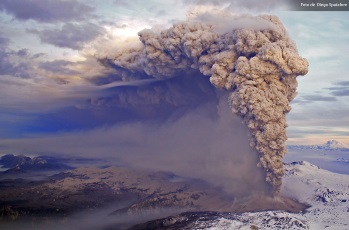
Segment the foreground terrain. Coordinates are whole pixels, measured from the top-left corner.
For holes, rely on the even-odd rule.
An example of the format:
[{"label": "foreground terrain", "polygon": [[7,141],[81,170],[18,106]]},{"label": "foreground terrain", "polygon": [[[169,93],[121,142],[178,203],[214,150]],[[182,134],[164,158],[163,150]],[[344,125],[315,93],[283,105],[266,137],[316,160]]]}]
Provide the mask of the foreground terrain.
[{"label": "foreground terrain", "polygon": [[136,230],[149,229],[331,229],[349,229],[347,217],[349,212],[349,175],[339,174],[329,172],[307,162],[296,162],[285,165],[286,173],[284,177],[281,195],[288,198],[278,198],[254,197],[245,202],[222,193],[218,188],[212,188],[202,181],[180,177],[169,172],[156,172],[149,170],[139,170],[121,167],[83,167],[75,168],[67,164],[63,164],[61,160],[41,157],[33,158],[22,156],[8,156],[0,161],[8,169],[0,173],[0,228],[9,229],[130,229]]},{"label": "foreground terrain", "polygon": [[319,229],[349,229],[349,222],[348,218],[349,212],[349,175],[336,174],[322,169],[307,162],[296,162],[291,164],[285,165],[286,170],[286,174],[283,181],[282,194],[291,197],[311,206],[305,212],[295,213],[280,211],[252,212],[246,212],[241,214],[229,213],[208,212],[198,213],[186,213],[134,226],[131,230],[158,229],[208,229],[212,230],[225,229],[310,229],[318,230]]}]

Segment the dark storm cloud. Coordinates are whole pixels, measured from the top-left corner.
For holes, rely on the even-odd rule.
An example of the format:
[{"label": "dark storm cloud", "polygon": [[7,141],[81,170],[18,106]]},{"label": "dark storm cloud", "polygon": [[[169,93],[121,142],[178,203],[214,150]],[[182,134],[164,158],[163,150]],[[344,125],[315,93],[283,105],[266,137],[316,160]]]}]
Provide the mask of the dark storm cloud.
[{"label": "dark storm cloud", "polygon": [[340,97],[345,96],[349,96],[349,81],[338,81],[333,83],[333,85],[335,86],[331,87],[325,89],[329,90],[331,95]]},{"label": "dark storm cloud", "polygon": [[27,20],[31,19],[40,22],[44,22],[48,23],[55,22],[61,22],[75,20],[83,20],[93,12],[94,8],[90,6],[75,0],[65,1],[67,0],[0,0],[0,10],[12,15],[19,20]]},{"label": "dark storm cloud", "polygon": [[43,43],[46,43],[54,45],[58,47],[75,49],[77,50],[82,48],[88,42],[94,39],[98,36],[105,32],[104,28],[92,23],[78,24],[68,23],[64,25],[59,29],[47,29],[39,31],[40,30],[28,30],[28,32],[34,33],[38,35]]}]

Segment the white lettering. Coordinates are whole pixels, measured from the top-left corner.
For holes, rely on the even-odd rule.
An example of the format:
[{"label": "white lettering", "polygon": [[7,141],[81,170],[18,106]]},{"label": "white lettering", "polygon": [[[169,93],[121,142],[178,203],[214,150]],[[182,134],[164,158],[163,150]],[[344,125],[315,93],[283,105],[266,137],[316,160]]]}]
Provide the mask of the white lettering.
[{"label": "white lettering", "polygon": [[347,5],[348,4],[340,3],[336,3],[332,4],[334,3],[329,3],[329,6],[332,7],[346,7]]},{"label": "white lettering", "polygon": [[324,7],[328,7],[329,5],[328,4],[318,3],[317,4],[318,8],[319,6]]}]

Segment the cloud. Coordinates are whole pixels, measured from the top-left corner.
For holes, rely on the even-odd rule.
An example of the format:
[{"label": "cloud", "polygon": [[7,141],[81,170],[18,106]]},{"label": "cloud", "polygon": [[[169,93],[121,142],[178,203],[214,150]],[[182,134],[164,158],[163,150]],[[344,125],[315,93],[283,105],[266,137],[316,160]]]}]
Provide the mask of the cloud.
[{"label": "cloud", "polygon": [[[349,135],[349,129],[344,127],[318,126],[301,126],[295,127],[288,128],[289,139],[288,142],[289,145],[296,144],[303,144],[307,145],[316,144],[322,144],[327,141],[333,139],[340,140],[338,141],[348,142],[347,138]],[[325,122],[326,121],[321,122],[324,124]]]},{"label": "cloud", "polygon": [[9,121],[8,118],[11,114],[15,117],[22,113],[21,118],[26,121],[25,117],[32,117],[32,114],[46,113],[49,111],[55,111],[67,107],[74,106],[91,97],[98,91],[98,93],[102,91],[93,83],[94,79],[113,75],[113,70],[102,66],[99,62],[94,59],[87,58],[81,61],[59,60],[48,61],[42,57],[47,54],[40,53],[32,54],[29,49],[12,50],[11,45],[11,40],[0,33],[0,96],[1,100],[0,105],[1,113],[9,114],[6,118],[0,117],[0,124],[6,124],[7,131],[12,129],[8,126],[18,126],[19,122],[14,123]]},{"label": "cloud", "polygon": [[183,2],[185,3],[193,4],[197,4],[204,5],[204,4],[219,5],[229,3],[232,1],[230,0],[187,0]]},{"label": "cloud", "polygon": [[[108,71],[103,72],[104,67],[100,66],[97,61],[88,59],[78,62],[74,62],[65,60],[43,61],[39,58],[45,54],[31,54],[27,49],[13,50],[4,45],[0,47],[0,96],[1,100],[0,107],[2,113],[22,114],[26,117],[26,114],[40,113],[59,109],[60,108],[70,106],[77,104],[76,100],[85,100],[95,93],[99,89],[87,79],[112,73]],[[2,44],[9,44],[7,42]]]},{"label": "cloud", "polygon": [[304,104],[306,104],[314,102],[332,102],[337,101],[337,98],[335,97],[330,96],[326,96],[314,94],[315,95],[307,95],[303,96],[300,98],[296,99],[293,103]]},{"label": "cloud", "polygon": [[4,36],[0,34],[0,49],[4,49],[2,48],[7,47],[8,43],[9,45],[10,39],[6,37],[4,37]]},{"label": "cloud", "polygon": [[289,127],[309,127],[307,128],[316,127],[341,128],[345,127],[345,125],[349,123],[349,117],[346,115],[349,113],[349,109],[344,105],[342,105],[340,101],[335,101],[337,102],[332,102],[326,106],[322,103],[310,103],[306,106],[300,104],[296,104],[292,105],[293,109],[291,113],[287,116],[288,120]]},{"label": "cloud", "polygon": [[338,98],[329,96],[315,95],[306,95],[308,96],[303,96],[302,98],[307,100],[310,101],[314,101],[329,102],[337,101],[337,99]]},{"label": "cloud", "polygon": [[335,85],[344,86],[349,86],[349,81],[339,81],[334,83]]},{"label": "cloud", "polygon": [[[8,78],[9,76],[19,78],[36,78],[40,70],[36,67],[38,67],[38,58],[44,55],[43,53],[31,54],[29,50],[25,48],[24,49],[14,50],[10,48],[11,43],[10,39],[0,34],[0,77],[4,79]],[[1,99],[6,101],[6,98]],[[2,81],[1,84],[5,84]]]},{"label": "cloud", "polygon": [[80,73],[70,67],[76,63],[68,61],[64,60],[57,60],[53,61],[43,62],[39,64],[39,67],[47,71],[61,75],[72,75]]},{"label": "cloud", "polygon": [[349,130],[341,130],[336,128],[332,128],[314,127],[309,128],[299,127],[288,128],[289,137],[292,138],[294,138],[305,137],[309,135],[336,136],[349,136]]},{"label": "cloud", "polygon": [[18,77],[26,78],[30,77],[32,69],[32,66],[27,62],[29,62],[26,58],[28,54],[28,50],[26,49],[22,49],[18,51],[13,51],[8,48],[9,43],[10,45],[10,41],[11,40],[6,37],[5,37],[0,34],[0,75],[12,75]]},{"label": "cloud", "polygon": [[228,8],[229,9],[238,12],[242,10],[252,12],[269,12],[278,9],[285,9],[286,6],[287,8],[287,4],[288,0],[269,0],[265,1],[253,0],[232,0]]},{"label": "cloud", "polygon": [[22,50],[18,50],[16,53],[18,56],[23,57],[27,57],[29,54],[28,49],[20,49]]},{"label": "cloud", "polygon": [[341,97],[344,96],[349,96],[349,87],[344,88],[343,86],[343,88],[339,88],[332,91],[331,93],[332,95]]},{"label": "cloud", "polygon": [[129,6],[130,2],[127,0],[114,0],[114,2],[113,3],[119,6]]},{"label": "cloud", "polygon": [[[88,108],[83,104],[92,98],[101,97],[107,97],[115,90],[120,87],[134,86],[140,86],[148,82],[119,82],[115,81],[120,80],[112,69],[104,67],[97,61],[93,59],[88,59],[76,62],[65,60],[43,61],[37,59],[37,55],[32,55],[28,52],[23,50],[15,51],[0,51],[0,62],[0,99],[1,97],[0,108],[2,112],[17,114],[38,114],[47,113],[51,111],[50,115],[54,115],[55,112],[70,107]],[[112,116],[119,117],[112,114],[112,111],[109,111]],[[13,62],[12,59],[18,59]],[[91,111],[97,108],[95,106]]]},{"label": "cloud", "polygon": [[202,23],[211,24],[215,24],[214,31],[218,33],[227,33],[239,29],[265,30],[269,29],[278,30],[278,28],[275,24],[270,21],[266,19],[252,17],[251,15],[237,16],[227,11],[225,11],[218,14],[213,14],[209,12],[202,13],[197,15],[194,20]]},{"label": "cloud", "polygon": [[239,14],[248,12],[252,13],[269,12],[279,9],[285,9],[287,6],[288,0],[268,0],[264,1],[252,0],[187,0],[182,2],[185,5],[190,4],[194,6],[213,6],[224,7],[225,10],[228,10],[232,12],[239,13]]},{"label": "cloud", "polygon": [[333,83],[334,86],[333,87],[325,88],[325,89],[329,90],[331,95],[339,97],[348,96],[349,96],[349,81],[338,81]]},{"label": "cloud", "polygon": [[79,1],[75,0],[65,1],[67,0],[0,0],[0,10],[4,11],[9,14],[13,15],[16,19],[21,20],[27,20],[31,19],[40,22],[50,23],[59,22],[65,22],[75,20],[82,20],[88,18],[94,10],[94,8]]},{"label": "cloud", "polygon": [[66,23],[59,29],[54,29],[36,30],[32,29],[27,31],[38,35],[43,43],[46,43],[54,45],[58,47],[75,49],[78,50],[83,48],[85,44],[86,44],[105,32],[104,28],[92,23],[77,24],[75,23]]},{"label": "cloud", "polygon": [[0,96],[2,99],[0,105],[2,110],[7,112],[24,113],[22,114],[35,113],[39,113],[43,111],[48,111],[51,109],[55,109],[58,107],[62,106],[62,101],[58,100],[60,97],[58,93],[61,91],[63,86],[61,86],[53,79],[43,77],[29,78],[19,78],[12,75],[2,75],[0,78],[0,86],[2,90],[0,92]]}]

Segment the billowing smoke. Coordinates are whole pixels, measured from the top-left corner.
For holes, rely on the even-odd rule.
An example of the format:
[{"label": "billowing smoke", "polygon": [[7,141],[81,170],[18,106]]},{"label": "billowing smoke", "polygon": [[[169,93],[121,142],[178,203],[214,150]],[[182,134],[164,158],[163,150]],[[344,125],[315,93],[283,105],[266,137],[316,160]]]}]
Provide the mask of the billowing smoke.
[{"label": "billowing smoke", "polygon": [[[203,15],[194,20],[178,23],[163,31],[148,29],[138,32],[141,43],[115,51],[114,55],[100,58],[101,62],[108,64],[114,68],[123,81],[152,78],[163,80],[171,79],[180,76],[190,76],[198,73],[209,80],[220,91],[219,95],[228,95],[224,91],[228,92],[229,96],[225,101],[229,103],[232,112],[240,116],[250,131],[250,144],[259,154],[259,161],[258,165],[264,169],[267,182],[274,188],[274,194],[278,194],[281,184],[281,179],[284,173],[282,159],[286,151],[285,145],[287,124],[285,114],[291,110],[290,103],[296,95],[297,82],[296,77],[307,73],[308,64],[307,60],[299,56],[295,43],[291,40],[279,19],[275,16],[244,16],[236,17],[224,15],[224,21],[213,15]],[[185,97],[169,86],[166,90],[160,91],[153,88],[148,91],[138,91],[138,97],[124,94],[118,96],[118,103],[132,104],[134,106],[142,106],[145,98],[154,102],[165,101],[171,104],[185,103],[190,106],[189,96]]]}]

